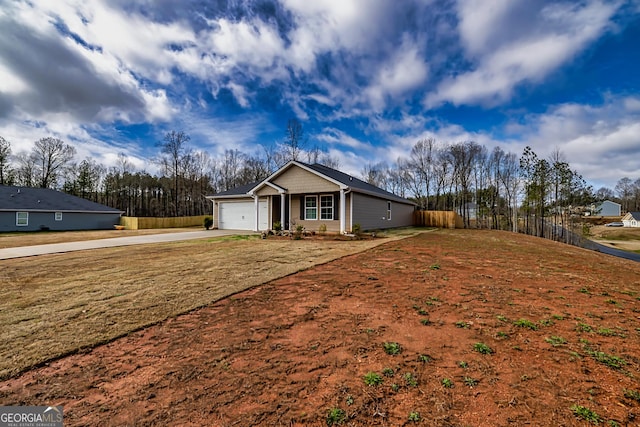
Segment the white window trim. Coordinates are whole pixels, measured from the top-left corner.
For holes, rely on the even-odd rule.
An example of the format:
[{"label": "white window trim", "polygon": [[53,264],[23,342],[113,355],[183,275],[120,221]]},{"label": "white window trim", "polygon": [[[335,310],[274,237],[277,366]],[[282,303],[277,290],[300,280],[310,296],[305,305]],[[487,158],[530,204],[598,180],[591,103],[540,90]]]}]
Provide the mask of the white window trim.
[{"label": "white window trim", "polygon": [[61,221],[63,220],[63,216],[62,212],[55,212],[54,217],[55,221]]},{"label": "white window trim", "polygon": [[392,208],[392,204],[391,201],[387,201],[387,217],[386,219],[390,221],[391,219]]},{"label": "white window trim", "polygon": [[[313,221],[318,220],[318,196],[305,196],[304,199],[304,220],[306,220]],[[316,210],[315,211],[316,217],[314,218],[308,218],[307,215],[307,211],[312,209]],[[315,207],[307,207],[307,202],[306,204],[307,199],[314,199],[315,201]]]},{"label": "white window trim", "polygon": [[[334,220],[335,216],[334,198],[333,194],[329,195],[320,195],[320,220],[324,220],[326,221],[330,220]],[[328,209],[330,213],[330,217],[328,218],[322,218],[322,210],[324,209]],[[330,200],[330,206],[327,206],[323,207],[322,204],[322,198],[329,198]]]},{"label": "white window trim", "polygon": [[[16,226],[28,226],[29,214],[28,212],[16,212]],[[21,214],[27,215],[26,216],[26,221],[25,223],[21,223],[19,219],[19,218]]]}]

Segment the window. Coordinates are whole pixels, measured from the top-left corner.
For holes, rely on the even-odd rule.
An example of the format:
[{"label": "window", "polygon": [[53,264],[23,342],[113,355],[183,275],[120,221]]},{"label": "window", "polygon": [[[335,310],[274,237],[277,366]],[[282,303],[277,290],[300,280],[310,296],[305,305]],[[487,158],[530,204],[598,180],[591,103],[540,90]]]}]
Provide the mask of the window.
[{"label": "window", "polygon": [[28,212],[16,212],[16,226],[28,226]]},{"label": "window", "polygon": [[305,220],[318,220],[317,212],[318,208],[317,207],[317,196],[305,196]]},{"label": "window", "polygon": [[62,221],[62,212],[55,212],[55,221]]},{"label": "window", "polygon": [[392,205],[390,201],[388,201],[387,204],[387,211],[386,218],[387,220],[391,220],[391,215]]},{"label": "window", "polygon": [[334,211],[333,202],[334,198],[333,195],[328,195],[324,196],[320,196],[320,220],[334,220],[333,209]]}]

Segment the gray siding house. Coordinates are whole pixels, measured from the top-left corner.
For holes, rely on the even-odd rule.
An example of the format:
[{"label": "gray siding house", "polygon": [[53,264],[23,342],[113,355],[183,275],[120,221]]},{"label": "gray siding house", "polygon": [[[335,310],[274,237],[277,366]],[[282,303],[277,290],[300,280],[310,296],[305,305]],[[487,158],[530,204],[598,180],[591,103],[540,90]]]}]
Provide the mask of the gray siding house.
[{"label": "gray siding house", "polygon": [[309,231],[318,231],[323,224],[329,232],[347,233],[352,231],[355,224],[359,224],[362,230],[384,229],[413,225],[416,204],[406,199],[367,183],[340,171],[318,164],[308,164],[296,161],[291,161],[263,181],[243,186],[207,197],[213,202],[214,228],[262,231],[273,229],[278,221],[284,229],[295,229],[299,224]]},{"label": "gray siding house", "polygon": [[0,186],[0,232],[21,231],[52,230],[57,231],[70,230],[111,229],[119,223],[122,212],[116,209],[77,197],[50,189],[9,186]]},{"label": "gray siding house", "polygon": [[596,208],[595,215],[605,217],[616,217],[621,216],[621,204],[607,200],[605,200]]}]

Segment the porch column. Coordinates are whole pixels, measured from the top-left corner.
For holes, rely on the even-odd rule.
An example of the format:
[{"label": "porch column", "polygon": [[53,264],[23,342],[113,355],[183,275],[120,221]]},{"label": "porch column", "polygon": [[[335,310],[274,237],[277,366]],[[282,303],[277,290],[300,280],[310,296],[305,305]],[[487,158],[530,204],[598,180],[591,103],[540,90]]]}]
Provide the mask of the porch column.
[{"label": "porch column", "polygon": [[259,232],[259,196],[257,195],[254,196],[255,216],[255,226],[254,231]]},{"label": "porch column", "polygon": [[280,223],[281,223],[282,230],[285,230],[285,195],[284,193],[280,193],[281,211]]},{"label": "porch column", "polygon": [[212,203],[212,228],[217,228],[216,219],[216,203],[215,199],[211,199]]},{"label": "porch column", "polygon": [[345,193],[344,189],[340,189],[340,207],[339,205],[340,212],[339,216],[340,218],[340,233],[345,235],[346,231],[346,202]]}]

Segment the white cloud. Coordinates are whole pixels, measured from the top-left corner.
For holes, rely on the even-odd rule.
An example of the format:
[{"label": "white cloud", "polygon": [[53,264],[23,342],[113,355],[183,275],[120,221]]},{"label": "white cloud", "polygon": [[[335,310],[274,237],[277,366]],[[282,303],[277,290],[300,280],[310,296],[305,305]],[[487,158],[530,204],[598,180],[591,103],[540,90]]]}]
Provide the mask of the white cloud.
[{"label": "white cloud", "polygon": [[[450,102],[455,105],[472,104],[496,105],[509,99],[517,85],[527,82],[538,82],[552,71],[571,60],[589,44],[607,30],[610,20],[618,9],[619,4],[594,1],[585,4],[563,3],[551,5],[531,12],[531,3],[519,8],[513,6],[526,3],[506,2],[495,3],[496,15],[491,15],[489,9],[484,9],[475,1],[461,1],[459,11],[461,17],[460,32],[469,60],[474,64],[471,71],[466,71],[443,80],[434,91],[426,96],[425,105],[429,108],[434,108],[445,102]],[[513,11],[533,13],[525,24],[522,16],[514,16]],[[523,23],[520,29],[508,20],[515,20],[517,24]]]}]

